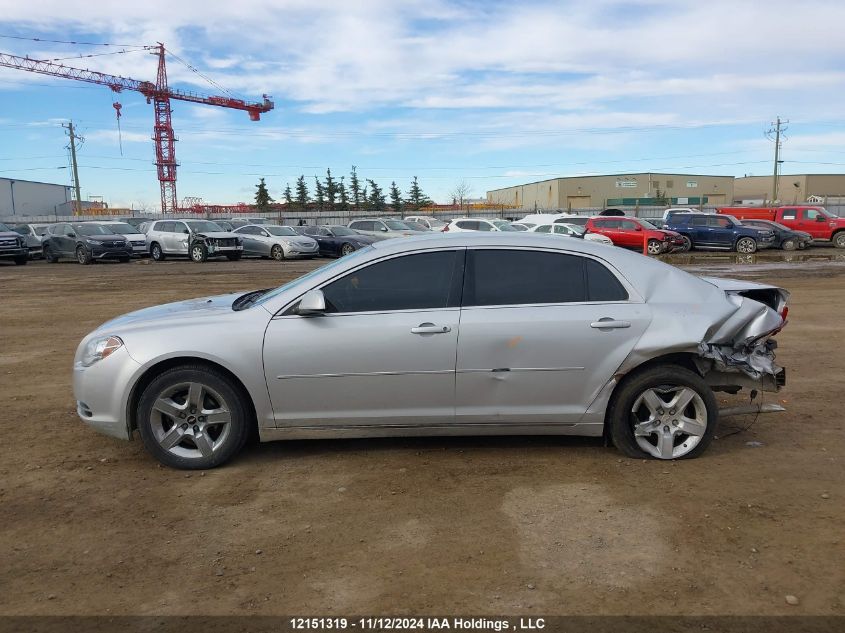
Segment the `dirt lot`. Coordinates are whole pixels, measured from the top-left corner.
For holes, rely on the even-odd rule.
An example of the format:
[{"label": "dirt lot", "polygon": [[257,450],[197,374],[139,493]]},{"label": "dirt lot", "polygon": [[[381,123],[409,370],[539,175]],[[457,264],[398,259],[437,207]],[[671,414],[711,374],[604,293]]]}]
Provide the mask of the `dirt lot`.
[{"label": "dirt lot", "polygon": [[[845,265],[835,261],[740,266],[715,256],[715,265],[684,259],[704,272],[743,275],[782,284],[793,292],[789,325],[779,337],[779,359],[788,369],[788,388],[779,395],[789,412],[760,417],[748,431],[728,435],[748,418],[726,420],[709,452],[700,459],[675,464],[625,459],[596,440],[544,438],[362,440],[278,443],[251,447],[229,467],[192,475],[159,467],[136,440],[128,444],[96,434],[77,419],[70,383],[72,355],[81,336],[112,316],[156,303],[278,284],[313,267],[312,263],[242,261],[81,266],[74,263],[0,267],[0,391],[3,403],[0,472],[0,614],[382,614],[415,613],[494,614],[845,614],[845,425],[841,401],[845,371]],[[798,596],[798,606],[786,605],[786,594]]]}]

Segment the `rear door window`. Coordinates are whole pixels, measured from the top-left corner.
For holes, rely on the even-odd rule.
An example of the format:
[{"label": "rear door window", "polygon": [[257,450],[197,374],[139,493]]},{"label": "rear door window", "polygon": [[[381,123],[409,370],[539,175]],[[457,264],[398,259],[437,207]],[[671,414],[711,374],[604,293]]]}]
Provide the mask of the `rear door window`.
[{"label": "rear door window", "polygon": [[458,221],[456,224],[459,228],[469,230],[479,230],[479,223],[476,221]]}]

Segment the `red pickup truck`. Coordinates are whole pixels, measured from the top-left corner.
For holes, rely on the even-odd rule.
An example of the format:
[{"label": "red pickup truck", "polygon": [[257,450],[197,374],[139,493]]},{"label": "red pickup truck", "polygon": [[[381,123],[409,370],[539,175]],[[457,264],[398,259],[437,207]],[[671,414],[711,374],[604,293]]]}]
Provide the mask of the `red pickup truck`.
[{"label": "red pickup truck", "polygon": [[845,248],[845,218],[835,217],[822,206],[802,205],[792,205],[775,207],[724,207],[716,209],[718,213],[734,216],[739,219],[761,219],[770,220],[786,226],[791,229],[808,233],[813,237],[814,241],[831,241],[836,248]]}]

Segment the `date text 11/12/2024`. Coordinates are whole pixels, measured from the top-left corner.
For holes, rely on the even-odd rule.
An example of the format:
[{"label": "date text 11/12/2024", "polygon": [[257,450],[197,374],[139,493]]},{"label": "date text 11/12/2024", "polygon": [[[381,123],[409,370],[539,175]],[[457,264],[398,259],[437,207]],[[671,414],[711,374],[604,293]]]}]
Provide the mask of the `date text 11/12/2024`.
[{"label": "date text 11/12/2024", "polygon": [[361,617],[353,619],[341,617],[293,617],[288,621],[292,630],[335,630],[354,629],[384,631],[395,631],[409,630],[424,631],[428,630],[493,631],[524,630],[522,631],[541,630],[545,628],[545,620],[541,618],[518,618],[514,621],[490,618],[434,617]]}]

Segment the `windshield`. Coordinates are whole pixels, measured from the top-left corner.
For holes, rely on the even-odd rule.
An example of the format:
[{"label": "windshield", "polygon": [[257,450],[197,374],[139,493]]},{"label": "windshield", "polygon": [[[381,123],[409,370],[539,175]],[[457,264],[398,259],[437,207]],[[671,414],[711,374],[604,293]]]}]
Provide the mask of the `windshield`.
[{"label": "windshield", "polygon": [[12,230],[5,224],[3,223],[0,223],[0,231],[5,231],[7,232]]},{"label": "windshield", "polygon": [[323,272],[338,266],[348,264],[352,258],[356,258],[369,251],[372,250],[372,246],[367,246],[355,251],[351,254],[338,259],[330,263],[315,269],[308,273],[281,286],[270,291],[256,300],[252,305],[260,305],[284,292],[298,284],[302,283]]},{"label": "windshield", "polygon": [[191,231],[196,232],[220,232],[224,230],[220,226],[213,222],[208,221],[190,220],[185,222]]},{"label": "windshield", "polygon": [[264,229],[274,236],[297,236],[298,234],[291,227],[283,226],[265,226]]},{"label": "windshield", "polygon": [[111,224],[103,225],[106,229],[115,234],[135,234],[139,233],[138,229],[132,226],[127,223],[117,223]]},{"label": "windshield", "polygon": [[95,235],[112,234],[112,232],[103,226],[98,224],[73,224],[72,227],[74,231],[81,235],[87,235],[91,236]]},{"label": "windshield", "polygon": [[409,225],[408,225],[403,222],[395,220],[385,220],[384,222],[387,227],[392,230],[401,231],[409,230],[410,229]]},{"label": "windshield", "polygon": [[528,227],[526,225],[518,224],[513,224],[515,225],[510,225],[517,231],[528,231]]},{"label": "windshield", "polygon": [[358,233],[344,226],[330,226],[326,227],[332,235],[337,236],[346,236],[359,235]]},{"label": "windshield", "polygon": [[518,230],[512,226],[508,222],[501,220],[493,220],[492,223],[495,226],[501,231],[506,231],[515,232]]},{"label": "windshield", "polygon": [[823,215],[829,219],[837,219],[837,217],[833,215],[833,214],[822,207],[818,207],[817,210]]}]

